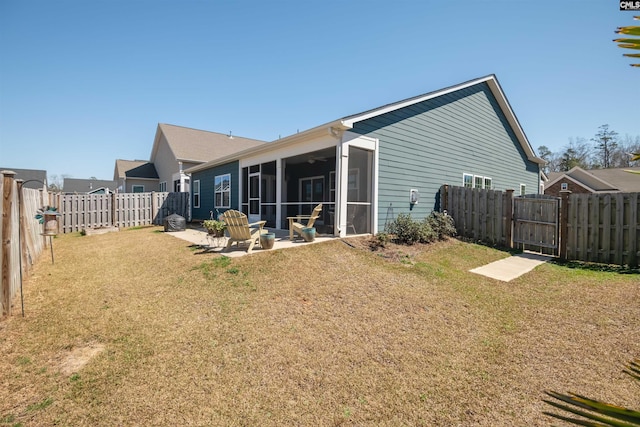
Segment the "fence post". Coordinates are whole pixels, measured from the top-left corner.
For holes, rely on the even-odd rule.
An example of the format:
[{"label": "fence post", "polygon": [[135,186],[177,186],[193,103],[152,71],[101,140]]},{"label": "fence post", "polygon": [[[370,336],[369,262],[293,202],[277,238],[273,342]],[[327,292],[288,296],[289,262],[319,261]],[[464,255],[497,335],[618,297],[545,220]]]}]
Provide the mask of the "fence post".
[{"label": "fence post", "polygon": [[441,194],[440,192],[441,200],[441,204],[440,202],[441,208],[441,212],[445,212],[448,213],[448,192],[449,188],[448,184],[444,184],[441,188]]},{"label": "fence post", "polygon": [[508,248],[513,249],[513,199],[514,189],[507,189],[505,192],[506,199],[505,200],[506,217],[505,220],[505,243]]},{"label": "fence post", "polygon": [[155,196],[156,192],[152,191],[150,196],[151,198],[151,224],[156,224],[155,220],[157,215],[158,210],[158,206],[157,199]]},{"label": "fence post", "polygon": [[560,220],[559,241],[560,245],[559,252],[559,257],[561,261],[567,261],[567,252],[568,230],[568,221],[569,217],[568,206],[569,196],[572,192],[569,190],[561,190],[560,193],[561,200],[560,209]]},{"label": "fence post", "polygon": [[13,209],[12,205],[14,198],[13,192],[15,171],[2,171],[3,178],[2,193],[2,202],[3,206],[2,211],[2,247],[1,251],[2,255],[2,290],[0,293],[2,296],[2,315],[11,315],[11,310],[12,288],[11,283],[13,275],[14,260],[11,259],[11,240],[13,233],[12,229],[13,223]]}]

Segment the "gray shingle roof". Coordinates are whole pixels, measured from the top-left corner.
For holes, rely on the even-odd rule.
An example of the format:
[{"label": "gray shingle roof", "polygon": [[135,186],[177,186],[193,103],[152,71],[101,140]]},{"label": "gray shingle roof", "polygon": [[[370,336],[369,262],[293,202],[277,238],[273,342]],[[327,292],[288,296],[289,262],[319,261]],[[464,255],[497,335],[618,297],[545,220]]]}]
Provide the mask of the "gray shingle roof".
[{"label": "gray shingle roof", "polygon": [[100,188],[107,188],[112,191],[115,191],[117,185],[115,181],[102,180],[92,179],[85,179],[65,178],[63,184],[63,192],[68,193],[77,193],[82,194],[90,192],[96,190]]},{"label": "gray shingle roof", "polygon": [[[158,125],[175,157],[178,161],[204,162],[223,157],[246,149],[251,148],[267,143],[268,142],[258,140],[225,134],[194,129],[168,124],[162,123]],[[154,152],[152,152],[151,159],[154,159]],[[153,151],[157,149],[154,143]]]},{"label": "gray shingle roof", "polygon": [[158,175],[154,165],[148,161],[134,160],[130,160],[116,159],[116,170],[115,174],[117,178],[137,178],[158,179]]},{"label": "gray shingle roof", "polygon": [[15,172],[16,174],[14,178],[23,180],[25,183],[24,188],[40,189],[47,185],[47,172],[43,170],[21,169],[4,167],[0,167],[0,171],[6,170]]}]

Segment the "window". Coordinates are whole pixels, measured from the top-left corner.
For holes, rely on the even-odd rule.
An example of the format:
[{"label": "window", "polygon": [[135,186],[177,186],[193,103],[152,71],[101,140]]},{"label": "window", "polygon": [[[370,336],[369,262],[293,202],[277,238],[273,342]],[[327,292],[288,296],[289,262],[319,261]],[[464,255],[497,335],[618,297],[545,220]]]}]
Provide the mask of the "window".
[{"label": "window", "polygon": [[483,188],[483,177],[481,176],[474,176],[474,188]]},{"label": "window", "polygon": [[523,196],[526,194],[526,185],[524,184],[520,184],[520,195]]},{"label": "window", "polygon": [[478,175],[474,175],[467,173],[463,173],[463,186],[467,188],[492,189],[492,178]]},{"label": "window", "polygon": [[568,190],[568,183],[561,183],[561,190]]},{"label": "window", "polygon": [[465,174],[467,173],[463,174],[463,186],[467,188],[473,188],[473,176],[470,174]]},{"label": "window", "polygon": [[133,185],[132,188],[132,192],[135,193],[143,193],[144,191],[144,185]]},{"label": "window", "polygon": [[214,186],[215,202],[215,207],[224,208],[230,208],[230,174],[221,175],[215,176]]},{"label": "window", "polygon": [[166,192],[167,190],[167,185],[166,181],[164,182],[160,182],[159,187],[159,191],[162,192]]},{"label": "window", "polygon": [[193,207],[195,208],[199,208],[200,206],[200,182],[199,180],[195,180],[193,184]]}]

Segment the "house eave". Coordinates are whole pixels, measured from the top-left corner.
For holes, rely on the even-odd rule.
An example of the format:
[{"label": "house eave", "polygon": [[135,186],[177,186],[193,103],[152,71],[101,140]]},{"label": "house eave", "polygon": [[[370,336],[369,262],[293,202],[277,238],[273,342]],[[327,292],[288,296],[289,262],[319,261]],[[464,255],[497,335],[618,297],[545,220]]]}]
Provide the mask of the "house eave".
[{"label": "house eave", "polygon": [[194,166],[185,170],[185,173],[190,174],[233,161],[239,160],[244,157],[256,155],[298,144],[319,136],[325,135],[333,130],[337,133],[342,131],[350,129],[343,124],[341,120],[337,120],[294,134],[290,135],[257,147],[253,147],[233,154]]},{"label": "house eave", "polygon": [[486,83],[492,92],[515,134],[527,157],[527,159],[540,165],[545,165],[547,161],[536,156],[532,147],[499,84],[495,75],[492,74],[487,76],[479,78],[473,80],[415,97],[394,103],[358,114],[346,117],[341,120],[344,127],[351,128],[358,122],[403,108],[441,96],[482,83]]}]

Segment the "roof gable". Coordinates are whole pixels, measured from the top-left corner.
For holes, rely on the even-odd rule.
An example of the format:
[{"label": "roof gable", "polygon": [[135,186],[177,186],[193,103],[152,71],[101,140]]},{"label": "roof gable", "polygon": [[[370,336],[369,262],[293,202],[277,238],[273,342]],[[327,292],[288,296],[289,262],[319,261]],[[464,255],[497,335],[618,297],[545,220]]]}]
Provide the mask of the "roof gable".
[{"label": "roof gable", "polygon": [[203,164],[186,169],[187,173],[196,172],[220,164],[238,159],[245,155],[251,155],[277,149],[284,146],[304,141],[314,135],[324,134],[328,131],[336,136],[341,131],[347,131],[353,128],[355,123],[362,121],[422,102],[437,97],[475,85],[486,84],[489,88],[514,133],[528,160],[542,165],[547,162],[536,156],[531,145],[528,140],[500,86],[495,75],[490,75],[435,91],[386,105],[360,113],[344,117],[274,141],[268,144],[251,148],[211,160]]},{"label": "roof gable", "polygon": [[569,178],[573,181],[594,192],[640,192],[640,177],[636,174],[627,171],[635,171],[640,172],[640,167],[620,168],[598,169],[586,170],[576,166],[567,172],[554,174],[554,179],[545,185],[551,186],[565,177]]},{"label": "roof gable", "polygon": [[170,150],[177,161],[200,163],[223,157],[241,151],[259,146],[267,143],[265,141],[200,130],[167,124],[160,123],[158,126],[150,159],[153,164],[163,136]]},{"label": "roof gable", "polygon": [[[121,179],[127,177],[127,172],[134,169],[149,163],[151,162],[144,160],[131,160],[117,159],[116,161],[114,175],[114,180]],[[156,176],[157,179],[157,173]]]},{"label": "roof gable", "polygon": [[547,163],[542,159],[537,157],[522,128],[499,84],[495,75],[490,75],[452,86],[389,104],[357,114],[345,117],[341,119],[342,124],[349,128],[353,127],[355,123],[407,107],[438,97],[473,86],[486,83],[498,104],[510,126],[514,132],[528,159],[539,164]]}]

